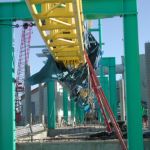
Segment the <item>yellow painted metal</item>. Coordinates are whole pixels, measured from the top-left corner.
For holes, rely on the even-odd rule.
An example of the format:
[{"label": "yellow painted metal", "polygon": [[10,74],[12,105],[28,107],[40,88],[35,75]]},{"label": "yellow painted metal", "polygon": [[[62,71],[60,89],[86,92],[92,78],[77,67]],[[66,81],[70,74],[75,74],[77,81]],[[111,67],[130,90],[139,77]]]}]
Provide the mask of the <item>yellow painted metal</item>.
[{"label": "yellow painted metal", "polygon": [[26,0],[27,3],[30,11],[42,36],[46,44],[56,61],[62,61],[66,66],[77,67],[81,64],[85,63],[84,53],[83,36],[84,24],[82,10],[82,0]]}]

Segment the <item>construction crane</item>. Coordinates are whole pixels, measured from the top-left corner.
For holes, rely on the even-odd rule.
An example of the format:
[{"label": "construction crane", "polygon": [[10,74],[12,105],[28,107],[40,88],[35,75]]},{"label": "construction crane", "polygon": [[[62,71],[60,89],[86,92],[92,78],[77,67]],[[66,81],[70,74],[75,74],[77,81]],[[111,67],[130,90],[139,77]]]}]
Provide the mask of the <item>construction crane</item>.
[{"label": "construction crane", "polygon": [[16,114],[16,121],[18,124],[21,120],[21,118],[22,106],[21,97],[25,90],[25,86],[24,82],[25,78],[25,65],[29,63],[29,50],[31,38],[32,27],[32,23],[30,22],[24,22],[22,28],[21,42],[19,54],[18,64],[16,80],[16,91],[15,96],[16,104],[15,102]]},{"label": "construction crane", "polygon": [[[53,58],[49,58],[52,60],[54,59],[57,63],[63,63],[66,68],[72,69],[81,68],[86,70],[85,67],[89,68],[91,84],[94,92],[98,100],[105,122],[108,131],[110,132],[114,130],[121,144],[123,150],[128,150],[123,139],[123,136],[119,127],[112,112],[105,96],[97,78],[95,72],[85,49],[85,36],[84,20],[82,6],[82,0],[26,0],[28,6],[33,18],[35,21],[40,33],[48,48]],[[113,130],[108,123],[108,116],[111,121],[113,126]],[[106,112],[109,113],[107,117]],[[91,36],[89,34],[89,39]],[[74,74],[76,73],[76,69]]]}]

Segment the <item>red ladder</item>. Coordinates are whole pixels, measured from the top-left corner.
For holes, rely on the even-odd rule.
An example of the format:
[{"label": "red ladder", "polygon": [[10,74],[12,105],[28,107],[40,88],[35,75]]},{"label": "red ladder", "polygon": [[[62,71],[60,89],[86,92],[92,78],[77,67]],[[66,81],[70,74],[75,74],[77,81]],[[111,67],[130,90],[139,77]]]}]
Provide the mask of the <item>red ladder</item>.
[{"label": "red ladder", "polygon": [[109,105],[106,97],[103,91],[101,86],[100,85],[99,80],[98,80],[95,72],[88,56],[86,52],[86,49],[84,52],[87,63],[89,67],[90,73],[90,75],[92,87],[96,96],[98,100],[98,102],[100,106],[101,111],[104,118],[105,123],[107,127],[107,130],[110,131],[111,131],[111,128],[108,121],[105,111],[108,113],[109,119],[110,119],[115,131],[116,135],[118,138],[121,144],[122,148],[122,150],[127,150],[127,147],[123,139],[123,135],[119,127],[118,123],[117,123],[113,113]]}]

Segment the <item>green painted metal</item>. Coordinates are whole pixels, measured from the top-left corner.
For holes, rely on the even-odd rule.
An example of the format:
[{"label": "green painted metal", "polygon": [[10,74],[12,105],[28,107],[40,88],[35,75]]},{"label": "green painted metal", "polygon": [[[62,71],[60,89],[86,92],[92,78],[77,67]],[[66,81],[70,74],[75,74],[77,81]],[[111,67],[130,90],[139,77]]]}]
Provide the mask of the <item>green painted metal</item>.
[{"label": "green painted metal", "polygon": [[5,3],[7,2],[3,3],[0,3],[0,9],[1,11],[0,16],[0,20],[8,20],[6,19],[15,20],[13,21],[18,20],[32,20],[32,18],[25,2],[21,1],[22,2],[11,2],[7,3],[9,2]]},{"label": "green painted metal", "polygon": [[[99,77],[99,80],[105,95],[109,103],[110,103],[110,97],[109,84],[108,77],[102,76],[103,77]],[[102,115],[99,110],[98,112],[100,116],[98,117],[100,121],[101,120],[102,123],[104,123],[104,120]]]},{"label": "green painted metal", "polygon": [[128,2],[130,6],[130,8],[128,8],[124,7],[124,0],[91,0],[93,1],[89,0],[82,0],[83,5],[83,9],[84,17],[87,19],[95,19],[106,18],[116,16],[122,16],[126,14],[127,15],[137,14],[137,10],[134,7],[134,5],[133,0],[128,0]]},{"label": "green painted metal", "polygon": [[67,124],[68,122],[68,93],[66,89],[64,87],[63,89],[63,107],[64,119]]},{"label": "green painted metal", "polygon": [[109,87],[110,89],[109,84],[109,82],[108,77],[102,76],[104,77],[100,77],[100,81],[102,88],[109,103],[110,103],[110,92]]},{"label": "green painted metal", "polygon": [[113,112],[115,117],[116,117],[117,120],[117,96],[116,81],[116,70],[115,63],[116,65],[115,60],[115,58],[109,58],[109,85],[110,93],[110,97],[109,101]]},{"label": "green painted metal", "polygon": [[99,35],[99,42],[101,50],[102,50],[102,44],[103,46],[102,39],[102,34],[101,25],[101,21],[102,20],[98,19],[98,23]]},{"label": "green painted metal", "polygon": [[80,114],[79,113],[80,109],[77,103],[76,104],[75,108],[76,107],[75,119],[76,117],[76,124],[79,124],[80,122],[80,116],[79,118]]},{"label": "green painted metal", "polygon": [[79,124],[83,124],[84,123],[84,119],[85,115],[84,114],[84,110],[79,107],[77,103],[76,104],[76,123]]},{"label": "green painted metal", "polygon": [[[127,9],[123,4],[123,0],[86,0],[82,0],[83,5],[83,9],[84,17],[87,19],[96,19],[110,17],[117,16],[121,16],[125,14],[130,14],[128,15],[137,14],[137,12],[134,6],[133,0],[128,0],[129,5],[130,3],[130,8]],[[2,10],[1,9],[0,19],[20,19],[24,20],[25,19],[29,19],[31,20],[32,18],[30,14],[24,1],[24,0],[18,2],[0,3]],[[19,12],[21,13],[18,13]]]},{"label": "green painted metal", "polygon": [[75,103],[73,99],[71,99],[71,118],[74,119],[75,115]]},{"label": "green painted metal", "polygon": [[103,123],[102,117],[103,118],[101,113],[100,108],[98,108],[97,113],[98,117],[98,121],[99,123]]},{"label": "green painted metal", "polygon": [[[103,71],[104,67],[108,67],[109,73],[109,95],[108,97],[106,96],[107,97],[112,110],[116,118],[117,118],[117,98],[116,83],[116,75],[115,62],[115,58],[113,57],[103,57],[101,60],[101,71],[100,71],[103,78],[104,73]],[[103,87],[104,87],[103,83],[102,86]]]},{"label": "green painted metal", "polygon": [[56,127],[56,111],[55,96],[55,82],[54,81],[50,81],[47,85],[47,90],[48,104],[48,128],[51,129],[55,129]]},{"label": "green painted metal", "polygon": [[92,32],[98,32],[99,30],[99,28],[90,28],[89,31]]},{"label": "green painted metal", "polygon": [[84,122],[84,116],[85,118],[84,110],[80,108],[79,110],[79,114],[80,124],[83,124]]},{"label": "green painted metal", "polygon": [[[15,140],[15,104],[14,91],[15,93],[14,84],[14,80],[15,82],[14,75],[14,62],[13,58],[14,56],[13,54],[14,50],[12,46],[12,28],[8,26],[1,26],[0,29],[0,149],[3,150],[14,150],[16,149]],[[12,22],[10,21],[0,21],[0,24],[10,24],[11,26]]]},{"label": "green painted metal", "polygon": [[[129,9],[125,9],[123,6],[123,0],[86,0],[82,0],[83,5],[83,9],[84,17],[88,19],[96,19],[110,17],[116,16],[120,16],[126,14],[133,14],[137,13],[135,8],[134,10],[132,6],[132,0],[129,0],[129,2],[131,6]],[[24,0],[18,2],[0,3],[2,10],[1,9],[0,19],[20,19],[24,20],[25,19],[29,19],[31,20],[32,18],[30,14],[24,1]],[[21,13],[18,13],[19,12]]]},{"label": "green painted metal", "polygon": [[[131,150],[143,150],[143,149],[142,127],[141,100],[140,78],[140,71],[139,56],[138,37],[137,17],[137,15],[125,15],[123,20],[124,34],[124,42],[125,52],[124,50],[125,58],[125,68],[126,88],[126,94],[127,114],[127,118],[128,136],[128,149]],[[128,0],[124,0],[124,7],[129,10],[131,6],[130,6],[129,0]],[[136,11],[136,0],[131,0],[130,1],[132,1],[132,8],[133,6]]]}]

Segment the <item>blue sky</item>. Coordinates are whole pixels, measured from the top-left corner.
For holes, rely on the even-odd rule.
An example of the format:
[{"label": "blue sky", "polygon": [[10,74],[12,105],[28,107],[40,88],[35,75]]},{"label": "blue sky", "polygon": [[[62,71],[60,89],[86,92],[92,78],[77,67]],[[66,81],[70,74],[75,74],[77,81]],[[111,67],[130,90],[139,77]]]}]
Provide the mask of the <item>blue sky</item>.
[{"label": "blue sky", "polygon": [[[102,20],[102,37],[103,41],[105,44],[103,47],[104,52],[104,56],[115,56],[116,58],[116,62],[119,63],[121,62],[120,56],[123,55],[123,27],[122,18],[118,17],[114,17],[116,18],[106,19]],[[144,43],[150,41],[150,0],[138,0],[138,21],[139,39],[139,49],[140,53],[144,53]]]},{"label": "blue sky", "polygon": [[[103,46],[104,56],[105,57],[116,57],[116,62],[118,63],[116,64],[121,63],[121,57],[123,54],[123,29],[122,18],[118,17],[113,17],[115,18],[104,19],[101,21],[102,29],[102,41],[106,44]],[[140,53],[144,53],[144,43],[150,41],[150,0],[138,0],[138,23],[139,29],[138,27],[139,33],[139,47]],[[31,49],[30,52],[30,58],[31,70],[31,74],[32,74],[38,71],[43,65],[42,61],[46,59],[41,58],[37,58],[36,53],[40,53],[41,51],[41,49]],[[44,43],[40,35],[35,27],[34,26],[32,36],[31,45],[44,45]],[[16,29],[15,30],[14,34],[15,44],[15,49],[17,53],[19,50],[20,44],[20,40],[21,34],[20,30]],[[97,26],[95,20],[93,26]],[[98,34],[94,34],[96,37],[98,40]]]}]

